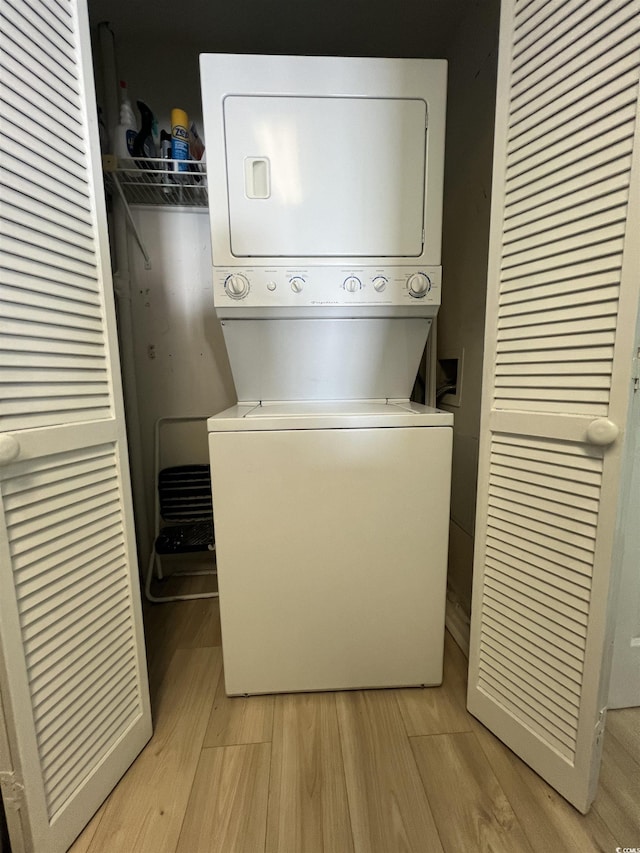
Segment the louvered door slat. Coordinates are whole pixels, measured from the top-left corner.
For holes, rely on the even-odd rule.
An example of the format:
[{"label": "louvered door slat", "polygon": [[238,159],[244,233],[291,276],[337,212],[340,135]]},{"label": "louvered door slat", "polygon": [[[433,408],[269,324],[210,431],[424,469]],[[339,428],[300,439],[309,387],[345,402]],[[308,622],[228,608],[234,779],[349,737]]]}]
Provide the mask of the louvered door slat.
[{"label": "louvered door slat", "polygon": [[583,110],[595,104],[606,110],[606,93],[617,94],[625,88],[632,88],[637,80],[635,76],[635,60],[633,53],[636,37],[635,28],[633,32],[604,58],[598,60],[598,71],[591,76],[584,73],[584,68],[577,68],[569,77],[560,75],[561,81],[551,89],[541,86],[540,94],[535,103],[528,98],[525,106],[511,114],[508,142],[510,152],[530,142],[533,137],[549,133],[556,128],[562,136],[563,124],[579,116]]},{"label": "louvered door slat", "polygon": [[[524,507],[506,501],[501,507],[499,502],[492,498],[489,502],[488,514],[496,520],[496,524],[511,522],[514,527],[530,531],[537,539],[540,534],[546,536],[551,546],[561,552],[579,554],[585,551],[593,553],[595,549],[595,541],[592,530],[586,535],[562,528],[557,525],[549,524],[544,517],[536,519],[532,514],[527,515]],[[568,546],[576,546],[574,549]]]},{"label": "louvered door slat", "polygon": [[3,223],[24,227],[30,235],[41,235],[52,240],[58,240],[58,247],[68,247],[73,246],[80,251],[93,252],[92,240],[86,232],[82,232],[77,221],[73,220],[71,229],[68,225],[68,220],[64,223],[59,215],[54,218],[45,216],[46,212],[41,205],[37,205],[37,212],[26,209],[24,205],[24,199],[18,199],[21,206],[17,206],[5,197],[3,201],[2,218]]},{"label": "louvered door slat", "polygon": [[41,661],[38,666],[33,667],[34,673],[32,681],[33,689],[41,692],[42,696],[48,696],[53,691],[57,690],[67,682],[70,673],[74,673],[80,670],[89,662],[96,659],[115,644],[121,635],[123,625],[126,620],[126,613],[121,613],[119,617],[110,623],[110,630],[106,633],[100,633],[98,641],[90,637],[80,646],[76,645],[73,649],[55,661],[55,666],[52,667],[50,662],[44,667]]},{"label": "louvered door slat", "polygon": [[67,460],[61,459],[57,456],[47,456],[35,462],[25,459],[22,470],[22,476],[19,480],[9,481],[3,486],[3,495],[17,495],[38,486],[46,484],[57,485],[61,479],[65,480],[70,476],[79,472],[87,472],[103,468],[105,464],[113,464],[112,449],[110,445],[103,444],[90,447],[76,448],[73,459]]},{"label": "louvered door slat", "polygon": [[[585,305],[577,305],[567,309],[550,306],[534,312],[524,311],[518,315],[512,310],[506,317],[501,314],[498,323],[498,336],[500,340],[515,339],[528,334],[530,338],[544,337],[559,330],[558,322],[566,332],[579,332],[593,328],[603,329],[615,328],[615,321],[617,305],[617,299],[601,302],[597,300]],[[544,324],[539,323],[541,315],[546,319]]]},{"label": "louvered door slat", "polygon": [[[29,299],[33,300],[33,294],[44,293],[83,303],[89,303],[97,309],[100,305],[98,281],[92,278],[72,275],[62,271],[56,271],[56,281],[36,274],[34,270],[30,272],[27,265],[15,256],[4,256],[2,260],[2,277],[4,284],[8,287],[22,289],[29,292]],[[8,267],[9,262],[13,265],[23,269],[12,269]]]},{"label": "louvered door slat", "polygon": [[560,600],[555,596],[555,590],[544,592],[515,575],[512,571],[505,570],[504,564],[491,560],[492,580],[487,580],[487,586],[494,585],[497,590],[507,592],[510,597],[519,596],[524,605],[536,609],[542,606],[548,609],[558,623],[562,625],[566,624],[574,626],[575,630],[582,629],[586,630],[588,622],[588,607],[576,608],[575,604],[585,604],[576,599]]},{"label": "louvered door slat", "polygon": [[562,141],[552,145],[544,146],[526,159],[514,164],[507,176],[507,186],[510,200],[515,198],[518,191],[526,195],[545,187],[550,183],[555,184],[575,174],[584,174],[599,166],[606,164],[631,153],[633,145],[634,121],[633,123],[634,106],[630,105],[615,118],[621,122],[612,128],[610,117],[571,136],[568,142]]},{"label": "louvered door slat", "polygon": [[529,31],[530,27],[535,26],[540,19],[540,15],[542,10],[542,17],[546,17],[550,12],[549,0],[522,0],[518,4],[514,14],[514,41],[523,34]]},{"label": "louvered door slat", "polygon": [[97,344],[102,341],[99,306],[87,311],[84,303],[80,303],[80,313],[66,310],[74,304],[69,301],[60,302],[57,308],[42,308],[16,300],[4,301],[2,308],[3,312],[14,320],[47,327],[55,324],[64,330],[68,329],[71,337],[78,332],[97,333],[93,338],[86,338],[86,340],[94,340]]},{"label": "louvered door slat", "polygon": [[[68,772],[68,766],[59,762],[72,745],[78,757],[83,757],[86,751],[83,747],[92,742],[93,734],[92,729],[102,729],[106,720],[113,716],[113,708],[99,701],[90,712],[85,714],[82,722],[91,724],[83,737],[78,737],[77,724],[71,727],[70,731],[56,733],[57,739],[48,738],[49,749],[43,755],[43,769],[47,772],[59,765],[58,773],[59,777]],[[84,685],[80,682],[75,691],[77,700],[86,697],[87,689],[96,683],[102,684],[117,674],[120,679],[121,689],[116,692],[112,690],[112,704],[117,705],[119,700],[130,701],[127,678],[122,676],[121,668],[113,658],[96,664],[85,675]],[[115,655],[121,658],[126,654],[131,660],[131,669],[129,673],[129,683],[134,677],[133,649],[126,644],[117,644],[113,650]],[[57,779],[52,772],[51,777],[52,788]],[[58,718],[54,709],[54,719]],[[79,709],[78,718],[82,717]]]},{"label": "louvered door slat", "polygon": [[[6,162],[1,169],[3,183],[11,190],[28,197],[41,200],[44,205],[53,210],[60,210],[62,214],[66,214],[83,222],[89,222],[91,211],[83,204],[79,204],[75,201],[67,199],[64,193],[64,187],[62,186],[50,190],[38,180],[32,180],[30,176],[24,175],[16,163],[17,171],[6,168]],[[50,181],[48,186],[54,186]]]},{"label": "louvered door slat", "polygon": [[[103,340],[99,330],[83,328],[84,323],[79,323],[75,326],[71,325],[56,325],[52,322],[45,322],[46,312],[42,312],[42,319],[38,321],[30,319],[28,306],[25,306],[18,319],[0,319],[0,335],[36,338],[42,338],[53,343],[57,341],[69,341],[69,343],[78,343],[91,345],[96,353],[103,348]],[[6,343],[9,348],[11,344],[10,338]],[[50,318],[55,321],[55,316]]]},{"label": "louvered door slat", "polygon": [[494,483],[492,503],[496,506],[520,514],[528,513],[531,518],[542,520],[551,525],[561,529],[586,535],[590,534],[593,529],[590,525],[595,521],[594,514],[587,511],[572,508],[571,514],[564,514],[563,509],[563,504],[554,505],[553,501],[543,501],[536,496],[518,492],[510,488],[504,488]]},{"label": "louvered door slat", "polygon": [[73,72],[77,70],[75,63],[59,63],[46,51],[43,38],[29,38],[29,23],[24,19],[19,20],[19,26],[16,25],[18,18],[8,5],[0,13],[1,29],[12,51],[22,65],[36,69],[39,75],[41,69],[48,71],[49,76],[44,78],[50,82],[51,87],[70,97],[72,104],[77,104],[80,96],[78,79]]},{"label": "louvered door slat", "polygon": [[494,446],[500,454],[510,455],[518,459],[535,459],[553,464],[567,466],[578,471],[601,471],[602,452],[596,447],[563,445],[561,455],[551,444],[524,438],[520,439],[508,434],[498,434],[494,439]]},{"label": "louvered door slat", "polygon": [[[514,33],[514,43],[520,56],[529,50],[551,31],[556,39],[568,30],[573,29],[598,6],[597,0],[569,0],[569,2],[558,4],[549,3],[545,5],[534,14],[521,21],[516,25]],[[618,2],[625,2],[625,0],[618,0]]]},{"label": "louvered door slat", "polygon": [[514,44],[512,70],[512,95],[516,97],[521,93],[521,86],[530,87],[546,79],[548,87],[554,82],[554,76],[563,68],[567,73],[577,67],[586,68],[607,50],[609,44],[607,37],[624,30],[625,24],[637,22],[637,17],[640,7],[637,1],[625,2],[618,0],[608,0],[607,4],[594,0],[590,0],[591,13],[575,27],[569,27],[544,46],[538,45],[538,51],[519,51],[518,46]]},{"label": "louvered door slat", "polygon": [[[607,298],[611,298],[610,292],[612,287],[619,297],[619,275],[615,269],[609,269],[601,272],[583,276],[577,281],[573,277],[563,280],[558,280],[538,283],[534,278],[529,287],[521,286],[517,281],[506,284],[501,295],[501,310],[505,313],[511,312],[510,306],[530,300],[536,300],[548,297],[563,301],[571,299],[576,300],[578,295],[589,291],[588,299],[595,297],[598,302],[601,295],[607,294]],[[578,304],[583,304],[585,299],[583,294]]]},{"label": "louvered door slat", "polygon": [[24,787],[21,823],[29,837],[16,839],[16,847],[51,853],[65,852],[151,735],[151,721],[144,654],[113,301],[95,110],[92,79],[86,6],[76,0],[7,0],[0,10],[0,120],[6,133],[0,145],[0,180],[3,202],[0,224],[0,431],[11,431],[20,454],[8,467],[0,467],[0,643],[3,671],[8,672],[8,693],[1,698],[15,724],[9,731],[17,766],[8,767],[0,755],[0,771],[14,770]]},{"label": "louvered door slat", "polygon": [[[42,128],[46,126],[51,109],[55,110],[57,115],[66,109],[75,110],[74,102],[76,94],[70,91],[48,66],[44,65],[33,56],[20,49],[7,33],[0,31],[0,69],[7,80],[11,79],[14,68],[19,65],[21,74],[20,83],[29,83],[37,94],[35,96],[45,100],[48,104],[46,113],[42,115],[34,111],[28,118],[31,126]],[[78,155],[82,150],[76,140],[65,143]],[[12,98],[16,110],[20,112],[24,110],[24,103]],[[66,139],[64,134],[59,140]]]},{"label": "louvered door slat", "polygon": [[513,582],[518,582],[551,596],[557,606],[568,605],[574,610],[585,614],[589,613],[589,595],[588,590],[571,584],[566,579],[547,572],[537,566],[530,565],[514,557],[507,562],[503,553],[495,547],[487,548],[487,560],[492,562],[496,570],[510,577]]},{"label": "louvered door slat", "polygon": [[532,645],[520,634],[513,632],[508,628],[497,624],[488,628],[484,640],[491,648],[503,650],[506,659],[516,658],[537,673],[540,679],[544,673],[551,684],[557,684],[564,687],[567,695],[570,699],[575,698],[579,703],[580,689],[581,668],[566,668],[559,661],[548,654],[539,645]]},{"label": "louvered door slat", "polygon": [[79,191],[75,186],[80,186],[78,182],[68,178],[65,171],[48,160],[41,158],[34,152],[26,152],[21,156],[15,156],[12,152],[4,150],[0,155],[0,169],[20,177],[16,183],[21,179],[24,187],[27,181],[33,186],[40,188],[65,200],[76,209],[90,212],[90,202],[86,187]]},{"label": "louvered door slat", "polygon": [[[64,161],[59,162],[55,156],[46,146],[38,140],[34,140],[26,151],[22,145],[10,140],[5,140],[2,145],[2,163],[6,165],[7,169],[22,173],[49,188],[56,189],[60,186],[67,186],[69,200],[75,200],[82,205],[90,204],[90,190],[85,180],[78,178],[74,171],[74,164],[69,169]],[[60,125],[61,132],[65,125]]]},{"label": "louvered door slat", "polygon": [[512,622],[517,621],[530,636],[536,636],[540,642],[554,649],[554,653],[563,660],[572,661],[575,667],[581,668],[584,658],[584,651],[582,647],[585,638],[567,630],[563,630],[561,625],[549,618],[547,614],[543,617],[536,611],[531,612],[526,606],[514,599],[511,595],[498,593],[487,584],[485,590],[486,606],[497,612],[503,612]]},{"label": "louvered door slat", "polygon": [[[573,751],[575,743],[575,738],[571,733],[569,728],[542,707],[537,694],[533,695],[524,682],[520,681],[504,668],[494,667],[487,671],[483,665],[481,672],[481,684],[489,681],[496,695],[503,698],[506,704],[520,711],[532,724],[534,729],[548,733],[551,729],[553,734],[547,735],[552,742],[556,744],[559,751],[569,757]],[[513,689],[516,683],[522,685],[517,694]]]},{"label": "louvered door slat", "polygon": [[[639,302],[640,263],[630,247],[630,234],[640,226],[640,164],[638,118],[638,82],[640,74],[640,0],[556,0],[552,3],[504,0],[501,33],[483,394],[468,706],[481,720],[583,812],[594,797],[603,684],[599,672],[606,645],[605,630],[620,450],[615,438],[616,423],[623,427],[627,404],[634,322]],[[606,448],[594,443],[602,428]]]},{"label": "louvered door slat", "polygon": [[542,173],[549,171],[555,165],[560,167],[580,156],[580,151],[588,150],[585,146],[604,148],[628,136],[633,136],[635,116],[635,104],[628,90],[624,90],[617,98],[609,101],[610,115],[602,117],[600,110],[594,110],[592,122],[583,115],[565,123],[560,134],[549,134],[536,137],[535,142],[519,148],[512,158],[507,174],[507,179],[511,181],[522,175],[537,169]]},{"label": "louvered door slat", "polygon": [[[47,592],[47,601],[52,601],[59,595],[73,594],[76,583],[82,584],[93,580],[95,573],[95,560],[100,558],[104,559],[106,565],[115,565],[116,561],[125,562],[124,544],[117,541],[107,542],[99,553],[95,548],[74,560],[70,560],[63,575],[58,572],[49,574]],[[40,607],[43,601],[37,580],[32,580],[30,586],[28,582],[24,585],[24,596],[22,600],[22,611],[25,615],[30,609]]]},{"label": "louvered door slat", "polygon": [[65,561],[65,572],[60,572],[61,560],[59,551],[52,554],[50,562],[46,565],[31,563],[21,570],[15,572],[16,581],[20,584],[23,591],[25,607],[30,607],[32,600],[37,602],[44,581],[50,586],[52,593],[57,589],[72,585],[76,577],[82,577],[86,573],[92,572],[96,559],[108,559],[124,551],[124,541],[117,534],[117,528],[115,522],[86,539],[81,540],[83,547],[68,555]]},{"label": "louvered door slat", "polygon": [[503,642],[499,635],[492,636],[488,634],[482,641],[490,651],[494,659],[501,660],[518,668],[520,672],[532,676],[551,691],[555,696],[562,697],[575,711],[579,706],[579,688],[577,684],[560,675],[554,676],[555,672],[552,667],[541,669],[531,657],[514,651],[513,646],[509,646]]},{"label": "louvered door slat", "polygon": [[10,7],[13,13],[13,20],[19,21],[18,27],[27,38],[29,43],[39,44],[51,61],[62,68],[66,68],[70,65],[75,66],[77,59],[75,46],[64,40],[55,37],[55,34],[40,15],[40,6],[38,2],[31,6],[23,0],[5,0],[6,4]]},{"label": "louvered door slat", "polygon": [[600,311],[602,303],[613,302],[616,306],[619,295],[619,285],[615,284],[609,286],[599,287],[589,294],[590,303],[584,304],[584,289],[545,296],[549,291],[553,294],[553,287],[541,294],[540,289],[534,288],[529,294],[520,292],[505,294],[504,304],[501,308],[501,317],[506,322],[507,318],[521,316],[521,324],[527,324],[529,314],[533,315],[539,312],[553,312],[556,317],[560,315],[562,319],[567,319],[578,306],[584,311]]},{"label": "louvered door slat", "polygon": [[519,388],[535,389],[540,388],[568,390],[578,388],[605,390],[610,386],[607,377],[597,374],[590,376],[570,377],[545,374],[513,377],[509,376],[503,377],[496,383],[496,389],[500,388],[502,393],[506,394],[508,389]]},{"label": "louvered door slat", "polygon": [[30,0],[26,0],[25,5],[28,6],[32,13],[42,20],[44,27],[64,42],[71,51],[74,51],[74,36],[73,29],[70,25],[68,16],[62,16],[59,14],[55,14],[54,9],[60,9],[53,4],[50,5],[45,2],[30,2]]},{"label": "louvered door slat", "polygon": [[41,224],[34,226],[45,233],[51,233],[54,237],[56,228],[62,229],[61,238],[66,243],[78,244],[84,250],[93,245],[93,240],[89,217],[85,215],[83,220],[68,214],[57,208],[46,205],[43,199],[39,198],[35,199],[4,186],[3,189],[5,206],[3,206],[3,217],[16,222],[16,211],[30,221],[23,222],[28,228],[32,222]]},{"label": "louvered door slat", "polygon": [[65,3],[64,0],[44,0],[40,4],[40,6],[45,8],[63,24],[71,33],[75,32],[73,24],[73,20],[72,11],[68,3]]},{"label": "louvered door slat", "polygon": [[624,211],[615,207],[608,209],[601,214],[590,217],[588,221],[580,220],[574,221],[563,227],[559,227],[537,231],[532,228],[528,233],[523,233],[521,228],[514,233],[505,236],[505,259],[511,256],[516,256],[546,247],[549,253],[557,249],[564,250],[573,249],[579,247],[581,239],[584,246],[586,233],[595,242],[601,242],[619,234],[621,229],[624,234]]},{"label": "louvered door slat", "polygon": [[[129,608],[126,601],[114,602],[107,596],[95,601],[92,613],[81,617],[71,626],[60,626],[59,639],[55,650],[51,650],[50,645],[38,638],[24,645],[30,670],[33,674],[33,684],[35,689],[39,676],[44,684],[50,678],[63,675],[64,665],[71,659],[74,652],[81,648],[84,649],[94,637],[94,627],[103,641],[116,630],[115,626],[127,621]],[[112,631],[106,631],[105,627],[111,626]]]},{"label": "louvered door slat", "polygon": [[[564,493],[558,489],[554,489],[548,484],[541,486],[530,481],[525,483],[508,476],[501,476],[494,471],[490,479],[491,484],[514,493],[514,501],[521,494],[530,494],[536,498],[546,498],[564,509],[566,503]],[[590,498],[583,495],[574,495],[574,505],[566,509],[567,513],[576,513],[571,517],[577,517],[577,513],[592,513],[597,514],[598,508],[598,498]]]},{"label": "louvered door slat", "polygon": [[[3,95],[4,101],[24,116],[38,114],[46,123],[49,131],[75,148],[74,138],[82,132],[81,112],[68,99],[54,94],[51,90],[41,88],[34,90],[27,75],[22,78],[12,81],[12,85],[7,87]],[[51,153],[40,139],[32,139],[28,147],[44,158],[52,161]],[[81,179],[71,171],[69,180],[76,182]],[[17,140],[8,138],[3,141],[6,146],[11,142],[15,144]],[[55,164],[59,167],[64,165],[64,162]],[[31,82],[35,83],[37,76]]]},{"label": "louvered door slat", "polygon": [[39,277],[45,281],[49,280],[81,288],[85,287],[95,289],[97,278],[95,266],[89,263],[82,256],[69,262],[68,266],[64,266],[66,256],[62,252],[64,246],[59,247],[61,251],[55,253],[38,249],[26,240],[20,241],[13,238],[5,238],[2,242],[2,251],[3,265],[17,273],[30,275],[32,280]]},{"label": "louvered door slat", "polygon": [[[69,505],[70,500],[76,503],[101,492],[109,486],[118,488],[117,471],[110,466],[84,476],[74,476],[65,481],[63,488],[54,490],[43,496],[41,490],[33,490],[34,494],[32,500],[30,491],[24,493],[19,497],[28,499],[16,503],[13,512],[14,524],[34,519],[43,514],[50,514]],[[7,508],[11,509],[11,503],[7,500]]]},{"label": "louvered door slat", "polygon": [[488,514],[489,522],[494,535],[505,541],[511,536],[514,543],[520,542],[534,554],[544,556],[558,564],[566,563],[567,567],[585,574],[589,571],[588,567],[593,558],[593,542],[589,541],[590,547],[577,547],[561,540],[555,535],[557,531],[553,528],[551,535],[541,526],[537,529],[531,525],[524,524],[522,518],[513,512],[508,521],[503,519],[500,514],[489,507]]},{"label": "louvered door slat", "polygon": [[[587,329],[581,334],[569,334],[539,337],[532,341],[526,339],[502,339],[497,342],[497,349],[498,353],[525,351],[529,353],[536,353],[535,359],[541,362],[545,360],[544,350],[561,351],[556,360],[564,361],[572,351],[576,351],[576,357],[588,359],[591,352],[589,347],[595,345],[599,348],[603,345],[613,345],[615,341],[615,334],[611,331],[593,333],[593,324],[591,329]],[[560,332],[560,328],[554,331]]]},{"label": "louvered door slat", "polygon": [[[0,371],[0,380],[9,384],[23,383],[27,386],[33,388],[38,384],[48,393],[48,389],[54,388],[51,393],[58,393],[55,389],[65,383],[74,387],[89,383],[94,390],[103,387],[107,378],[107,372],[105,368],[65,369],[58,370],[50,367],[48,362],[47,365],[31,371],[22,367],[6,367]],[[26,396],[26,389],[21,389],[24,395]]]},{"label": "louvered door slat", "polygon": [[56,814],[68,798],[73,794],[75,779],[83,777],[89,768],[99,763],[106,753],[110,744],[114,741],[122,727],[135,715],[135,705],[120,697],[127,695],[127,685],[124,685],[119,694],[114,691],[114,703],[108,724],[99,719],[101,735],[97,741],[91,741],[91,748],[85,751],[82,757],[82,763],[77,762],[75,766],[69,769],[58,785],[48,792],[51,811]]},{"label": "louvered door slat", "polygon": [[538,180],[509,191],[508,197],[509,213],[516,214],[524,208],[529,209],[534,205],[531,199],[535,199],[535,206],[539,207],[588,187],[593,183],[597,184],[603,179],[607,180],[612,173],[628,171],[631,165],[631,154],[632,144],[630,139],[625,139],[611,148],[596,152],[590,156],[569,165]]},{"label": "louvered door slat", "polygon": [[76,288],[69,288],[60,284],[55,287],[56,293],[50,293],[46,296],[39,293],[35,282],[31,282],[34,286],[33,290],[27,288],[10,285],[6,286],[0,285],[0,301],[30,306],[66,314],[74,314],[84,317],[93,318],[99,310],[99,301],[92,294],[80,291]]},{"label": "louvered door slat", "polygon": [[503,679],[517,679],[523,684],[523,690],[521,696],[543,714],[548,715],[554,721],[558,728],[562,732],[569,738],[574,740],[574,734],[571,721],[575,715],[578,705],[567,700],[565,696],[559,693],[550,685],[536,678],[534,673],[528,668],[507,660],[501,655],[497,653],[490,644],[486,643],[483,648],[487,660],[491,662],[495,672],[500,674]]},{"label": "louvered door slat", "polygon": [[573,682],[580,688],[580,682],[583,670],[582,663],[578,660],[568,656],[561,657],[549,652],[546,644],[542,644],[536,630],[532,631],[520,620],[514,620],[506,610],[495,609],[490,602],[487,607],[492,618],[487,626],[488,633],[499,636],[504,641],[508,639],[517,648],[523,651],[523,656],[539,661],[540,665],[553,671]]}]

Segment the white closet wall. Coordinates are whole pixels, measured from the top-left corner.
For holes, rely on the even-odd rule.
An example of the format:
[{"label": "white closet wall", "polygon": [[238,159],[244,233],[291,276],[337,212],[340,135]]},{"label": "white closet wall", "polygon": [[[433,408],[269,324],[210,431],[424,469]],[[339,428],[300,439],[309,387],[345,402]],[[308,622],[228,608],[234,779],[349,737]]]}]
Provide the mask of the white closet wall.
[{"label": "white closet wall", "polygon": [[[134,332],[134,365],[127,364],[126,369],[135,369],[138,395],[144,470],[149,517],[153,517],[153,444],[154,424],[160,416],[214,414],[234,404],[236,397],[219,321],[215,315],[212,295],[210,233],[207,209],[132,207],[133,216],[151,258],[151,269],[145,269],[144,260],[135,241],[129,240],[129,264],[131,279],[131,303]],[[187,434],[184,430],[167,430],[164,435],[165,465],[208,461],[205,427]]]},{"label": "white closet wall", "polygon": [[454,413],[454,438],[448,586],[450,594],[468,618],[471,608],[471,595],[476,482],[480,420],[480,402],[487,268],[499,13],[500,0],[490,0],[481,4],[475,4],[456,32],[447,53],[449,66],[443,221],[443,282],[442,305],[438,318],[438,356],[443,359],[464,356],[460,406],[450,406],[445,399],[441,407]]}]

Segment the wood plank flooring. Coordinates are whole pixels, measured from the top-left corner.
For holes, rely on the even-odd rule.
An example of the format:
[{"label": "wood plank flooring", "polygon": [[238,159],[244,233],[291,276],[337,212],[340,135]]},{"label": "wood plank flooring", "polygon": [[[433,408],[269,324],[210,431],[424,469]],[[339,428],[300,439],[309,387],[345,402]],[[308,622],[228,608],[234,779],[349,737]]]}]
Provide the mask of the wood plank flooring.
[{"label": "wood plank flooring", "polygon": [[465,710],[466,658],[447,634],[445,645],[445,679],[439,688],[227,698],[224,692],[218,607],[215,599],[157,605],[146,610],[146,625],[155,735],[71,849],[72,853],[441,853],[459,853],[468,850],[502,853],[610,853],[617,847],[640,847],[640,709],[609,712],[599,793],[589,815],[581,816]]}]

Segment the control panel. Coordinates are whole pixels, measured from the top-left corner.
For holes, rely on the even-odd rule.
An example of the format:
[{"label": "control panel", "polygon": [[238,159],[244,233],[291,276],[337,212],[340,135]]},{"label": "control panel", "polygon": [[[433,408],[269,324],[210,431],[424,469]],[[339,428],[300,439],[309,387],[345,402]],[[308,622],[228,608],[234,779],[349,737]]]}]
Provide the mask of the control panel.
[{"label": "control panel", "polygon": [[369,268],[325,266],[319,267],[289,268],[275,267],[214,268],[214,300],[217,307],[238,305],[255,308],[267,307],[300,306],[311,308],[354,306],[440,306],[441,267],[403,267]]}]

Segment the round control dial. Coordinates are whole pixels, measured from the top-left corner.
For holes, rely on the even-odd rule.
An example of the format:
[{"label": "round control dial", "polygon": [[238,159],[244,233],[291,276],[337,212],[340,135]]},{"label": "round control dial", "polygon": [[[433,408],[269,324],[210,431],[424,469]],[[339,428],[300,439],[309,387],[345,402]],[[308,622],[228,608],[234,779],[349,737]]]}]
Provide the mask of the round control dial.
[{"label": "round control dial", "polygon": [[226,279],[224,283],[225,290],[228,296],[237,300],[242,299],[247,296],[250,288],[248,278],[242,274],[231,274]]},{"label": "round control dial", "polygon": [[388,279],[383,276],[378,276],[373,279],[373,286],[376,292],[383,292],[388,284]]},{"label": "round control dial", "polygon": [[292,291],[296,293],[300,293],[303,289],[305,283],[303,278],[298,277],[294,277],[290,279],[290,283]]},{"label": "round control dial", "polygon": [[409,276],[407,284],[410,295],[415,298],[422,298],[428,293],[431,287],[431,281],[425,273],[420,272]]},{"label": "round control dial", "polygon": [[361,281],[355,276],[350,276],[343,282],[343,288],[348,292],[353,293],[359,291],[362,287]]}]

